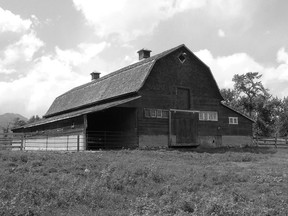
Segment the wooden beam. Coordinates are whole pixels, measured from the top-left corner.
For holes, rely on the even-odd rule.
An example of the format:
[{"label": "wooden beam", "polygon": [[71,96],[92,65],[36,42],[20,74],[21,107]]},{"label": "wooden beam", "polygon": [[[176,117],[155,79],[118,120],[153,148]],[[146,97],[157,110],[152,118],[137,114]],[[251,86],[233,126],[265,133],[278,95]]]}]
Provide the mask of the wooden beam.
[{"label": "wooden beam", "polygon": [[84,120],[84,124],[83,137],[83,145],[85,146],[85,150],[89,149],[88,148],[87,139],[87,126],[88,128],[87,114],[83,115]]}]

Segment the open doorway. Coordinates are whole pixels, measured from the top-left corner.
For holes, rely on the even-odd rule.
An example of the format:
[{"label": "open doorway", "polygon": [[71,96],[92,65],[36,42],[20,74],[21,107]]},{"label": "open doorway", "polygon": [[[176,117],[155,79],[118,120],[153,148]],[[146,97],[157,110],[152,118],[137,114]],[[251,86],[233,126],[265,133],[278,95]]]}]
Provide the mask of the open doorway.
[{"label": "open doorway", "polygon": [[133,148],[137,147],[137,129],[136,112],[136,108],[113,107],[99,112],[92,113],[87,115],[87,150],[107,149],[124,148]]}]

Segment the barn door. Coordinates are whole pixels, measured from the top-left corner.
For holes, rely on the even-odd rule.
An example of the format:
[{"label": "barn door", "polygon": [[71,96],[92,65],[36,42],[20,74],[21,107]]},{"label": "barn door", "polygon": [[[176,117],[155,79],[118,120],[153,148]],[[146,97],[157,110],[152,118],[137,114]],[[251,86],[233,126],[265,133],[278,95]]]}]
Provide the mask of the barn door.
[{"label": "barn door", "polygon": [[170,146],[197,146],[198,130],[198,113],[189,112],[181,111],[171,111],[170,118]]}]

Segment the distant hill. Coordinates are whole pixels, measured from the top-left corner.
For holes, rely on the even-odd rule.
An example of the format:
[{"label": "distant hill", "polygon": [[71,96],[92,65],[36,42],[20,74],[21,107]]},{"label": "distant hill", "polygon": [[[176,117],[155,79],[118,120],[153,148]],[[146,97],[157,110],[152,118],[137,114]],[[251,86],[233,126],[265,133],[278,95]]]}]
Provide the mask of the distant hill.
[{"label": "distant hill", "polygon": [[19,114],[11,113],[7,113],[0,115],[0,134],[2,131],[2,127],[5,127],[3,128],[7,127],[8,124],[14,121],[15,118],[20,118],[20,119],[25,121],[29,120],[25,117]]}]

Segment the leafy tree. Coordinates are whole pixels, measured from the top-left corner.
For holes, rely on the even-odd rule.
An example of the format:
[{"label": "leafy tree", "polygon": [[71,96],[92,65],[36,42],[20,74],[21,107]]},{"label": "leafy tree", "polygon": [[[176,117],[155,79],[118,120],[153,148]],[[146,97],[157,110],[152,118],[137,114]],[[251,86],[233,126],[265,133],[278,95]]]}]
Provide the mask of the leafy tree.
[{"label": "leafy tree", "polygon": [[273,97],[267,99],[263,97],[259,97],[256,101],[256,128],[255,126],[256,131],[253,131],[257,134],[255,135],[266,136],[279,136],[279,132],[280,126],[279,116],[281,112],[281,105],[282,101],[276,97],[271,98]]},{"label": "leafy tree", "polygon": [[248,72],[248,73],[241,75],[236,74],[233,78],[234,84],[234,89],[236,92],[238,96],[238,100],[239,104],[243,106],[243,107],[246,112],[251,118],[253,112],[256,108],[256,98],[260,97],[261,96],[265,98],[269,98],[268,90],[264,88],[260,80],[262,76],[257,72]]},{"label": "leafy tree", "polygon": [[26,124],[26,121],[23,120],[18,117],[14,119],[12,124],[12,128],[15,128],[20,127]]},{"label": "leafy tree", "polygon": [[28,124],[31,123],[38,121],[41,119],[38,115],[33,115],[27,122]]},{"label": "leafy tree", "polygon": [[284,97],[283,101],[282,99],[280,114],[279,112],[279,135],[282,136],[288,136],[288,97]]}]

